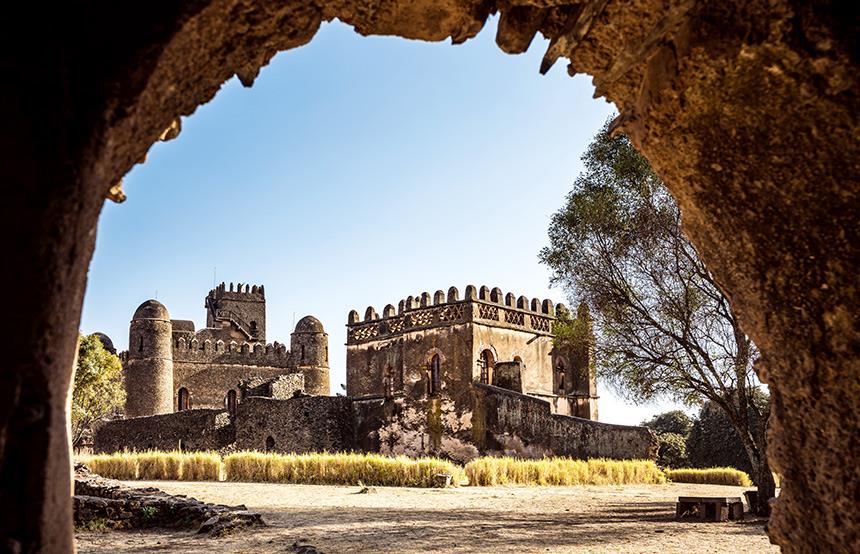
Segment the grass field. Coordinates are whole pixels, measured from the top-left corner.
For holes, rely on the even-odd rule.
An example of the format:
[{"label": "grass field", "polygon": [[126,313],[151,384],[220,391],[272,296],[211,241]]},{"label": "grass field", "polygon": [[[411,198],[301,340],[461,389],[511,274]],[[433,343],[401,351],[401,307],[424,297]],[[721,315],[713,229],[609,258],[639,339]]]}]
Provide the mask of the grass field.
[{"label": "grass field", "polygon": [[739,486],[748,487],[752,485],[751,479],[747,473],[730,467],[716,467],[714,468],[696,469],[692,468],[672,469],[666,470],[666,475],[671,481],[679,483],[686,483]]}]

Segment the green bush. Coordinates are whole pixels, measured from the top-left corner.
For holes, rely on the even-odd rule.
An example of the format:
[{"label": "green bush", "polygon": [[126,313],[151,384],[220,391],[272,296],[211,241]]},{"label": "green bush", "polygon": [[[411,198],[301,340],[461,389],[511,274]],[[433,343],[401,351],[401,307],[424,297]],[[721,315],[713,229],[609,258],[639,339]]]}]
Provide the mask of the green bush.
[{"label": "green bush", "polygon": [[660,467],[676,468],[688,466],[686,450],[686,441],[685,437],[679,434],[668,432],[664,432],[657,435],[659,445],[657,463]]},{"label": "green bush", "polygon": [[650,420],[643,422],[642,425],[653,430],[658,434],[671,433],[679,435],[685,438],[688,436],[693,426],[693,419],[683,411],[678,410],[671,411],[656,415]]}]

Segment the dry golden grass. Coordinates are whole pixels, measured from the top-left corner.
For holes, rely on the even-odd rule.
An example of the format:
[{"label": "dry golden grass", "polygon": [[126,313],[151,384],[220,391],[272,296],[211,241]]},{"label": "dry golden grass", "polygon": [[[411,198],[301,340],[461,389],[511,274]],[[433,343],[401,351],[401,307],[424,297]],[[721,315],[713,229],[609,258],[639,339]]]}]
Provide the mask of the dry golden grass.
[{"label": "dry golden grass", "polygon": [[517,459],[508,457],[483,457],[469,462],[464,468],[471,486],[520,485],[561,486],[581,485],[661,484],[666,482],[666,477],[652,460],[614,460],[600,459],[580,460],[561,457],[547,458],[536,460]]},{"label": "dry golden grass", "polygon": [[424,458],[414,459],[403,456],[391,457],[375,454],[356,454],[352,453],[279,454],[249,451],[230,454],[224,459],[226,480],[233,481],[269,482],[303,484],[354,485],[360,482],[366,485],[388,486],[431,487],[435,484],[434,475],[445,473],[451,474],[453,483],[458,486],[464,477],[463,469],[453,463],[434,458]]},{"label": "dry golden grass", "polygon": [[92,471],[104,477],[122,480],[185,480],[189,481],[220,480],[221,466],[220,454],[213,452],[181,452],[177,451],[165,452],[159,451],[129,452],[125,451],[111,454],[102,454],[79,458]]},{"label": "dry golden grass", "polygon": [[135,453],[123,452],[121,453],[95,455],[83,460],[85,464],[91,471],[104,477],[123,480],[130,480],[137,479],[137,462]]},{"label": "dry golden grass", "polygon": [[714,467],[716,468],[695,469],[691,468],[673,469],[666,470],[667,477],[672,481],[680,483],[711,484],[749,487],[753,484],[747,473],[730,467]]}]

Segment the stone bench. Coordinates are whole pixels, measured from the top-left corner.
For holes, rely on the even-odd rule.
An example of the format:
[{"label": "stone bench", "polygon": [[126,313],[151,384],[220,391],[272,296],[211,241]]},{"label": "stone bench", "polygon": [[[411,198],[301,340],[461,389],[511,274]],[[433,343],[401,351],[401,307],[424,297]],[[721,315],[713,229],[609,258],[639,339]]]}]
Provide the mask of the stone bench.
[{"label": "stone bench", "polygon": [[743,504],[740,497],[679,497],[676,506],[676,519],[689,518],[693,517],[702,521],[709,521],[720,522],[730,520],[743,520]]}]

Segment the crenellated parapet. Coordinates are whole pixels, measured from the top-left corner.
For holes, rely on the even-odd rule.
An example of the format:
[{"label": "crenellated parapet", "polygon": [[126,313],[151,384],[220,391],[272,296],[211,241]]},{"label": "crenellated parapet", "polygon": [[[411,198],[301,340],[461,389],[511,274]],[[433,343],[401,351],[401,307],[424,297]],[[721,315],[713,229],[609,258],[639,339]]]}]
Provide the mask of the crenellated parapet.
[{"label": "crenellated parapet", "polygon": [[265,301],[264,285],[254,285],[243,283],[226,283],[222,283],[210,291],[208,297],[217,300],[223,299],[242,300],[250,300]]},{"label": "crenellated parapet", "polygon": [[201,341],[196,338],[189,340],[183,337],[178,337],[173,344],[173,362],[228,364],[290,368],[294,365],[290,350],[283,344],[277,342],[265,345],[257,343],[205,339]]},{"label": "crenellated parapet", "polygon": [[551,336],[556,315],[568,311],[563,304],[554,305],[551,300],[530,299],[524,296],[517,297],[512,293],[504,294],[501,289],[468,285],[461,299],[458,288],[451,286],[447,292],[439,290],[432,294],[426,292],[400,300],[396,309],[392,304],[384,306],[381,317],[373,306],[366,308],[363,319],[355,309],[348,314],[348,330],[347,344],[357,344],[427,328],[456,325],[474,322],[484,325],[521,330],[541,335]]}]

